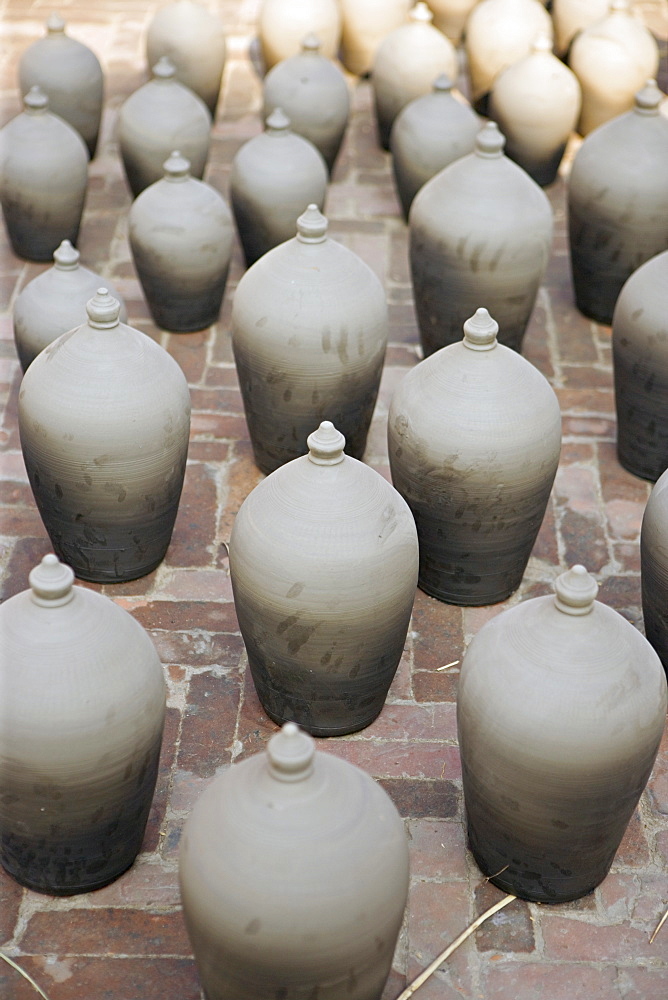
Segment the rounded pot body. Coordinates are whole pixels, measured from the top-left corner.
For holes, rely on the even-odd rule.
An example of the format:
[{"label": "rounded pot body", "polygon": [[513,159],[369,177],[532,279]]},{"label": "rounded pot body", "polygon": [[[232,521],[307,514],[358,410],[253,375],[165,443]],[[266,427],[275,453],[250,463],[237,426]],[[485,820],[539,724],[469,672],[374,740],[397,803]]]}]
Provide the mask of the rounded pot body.
[{"label": "rounded pot body", "polygon": [[165,711],[165,683],[159,658],[147,633],[129,614],[102,595],[71,584],[75,574],[50,554],[30,575],[31,588],[9,599],[0,610],[3,653],[0,680],[4,696],[0,742],[3,794],[0,803],[0,858],[5,869],[25,887],[60,896],[91,891],[115,879],[132,864],[141,846],[156,781]]},{"label": "rounded pot body", "polygon": [[581,101],[580,87],[577,78],[563,63],[552,54],[552,42],[546,35],[535,41],[529,54],[503,71],[493,84],[489,102],[490,114],[497,122],[506,139],[505,153],[523,168],[542,187],[554,181],[569,138],[577,123]]},{"label": "rounded pot body", "polygon": [[[540,372],[514,351],[495,341],[496,325],[483,308],[466,325],[464,342],[446,347],[418,364],[400,383],[392,399],[388,421],[388,450],[393,484],[411,508],[417,527],[420,549],[419,588],[434,597],[455,605],[486,605],[504,600],[519,586],[545,512],[560,455],[561,419],[556,395]],[[486,338],[479,347],[471,339],[473,335]]]},{"label": "rounded pot body", "polygon": [[189,162],[174,153],[165,164],[165,177],[144,190],[132,204],[129,219],[129,240],[136,269],[148,304],[156,324],[164,329],[176,332],[187,332],[204,329],[217,321],[224,293],[232,251],[234,228],[231,212],[222,196],[210,186],[189,176]]},{"label": "rounded pot body", "polygon": [[95,154],[98,139],[103,101],[103,74],[98,58],[88,47],[65,33],[65,23],[58,14],[54,13],[46,21],[47,32],[46,36],[29,46],[22,54],[19,64],[19,84],[22,94],[26,95],[33,85],[38,85],[48,98],[50,111],[65,120],[82,136],[92,158]]},{"label": "rounded pot body", "polygon": [[579,80],[582,92],[582,105],[578,128],[579,133],[585,136],[601,125],[633,108],[635,95],[649,79],[655,78],[659,67],[659,53],[656,41],[650,31],[633,15],[628,0],[613,0],[608,15],[584,29],[573,41],[569,57],[569,64]]},{"label": "rounded pot body", "polygon": [[232,344],[256,463],[265,474],[308,452],[307,437],[324,419],[331,420],[346,437],[348,455],[361,460],[379,388],[388,335],[388,315],[384,289],[378,278],[356,254],[326,236],[327,221],[312,205],[298,221],[298,236],[265,254],[241,279],[235,293],[232,312]]},{"label": "rounded pot body", "polygon": [[481,111],[485,112],[487,96],[500,72],[527,55],[536,36],[543,33],[552,38],[552,21],[542,4],[537,0],[483,0],[473,8],[467,22],[465,42],[474,106]]},{"label": "rounded pot body", "polygon": [[175,67],[177,80],[189,88],[204,101],[212,117],[215,117],[226,56],[226,41],[222,22],[201,5],[190,0],[176,0],[157,11],[148,28],[146,42],[148,65],[152,66],[163,56],[168,57]]},{"label": "rounded pot body", "polygon": [[432,14],[425,3],[418,2],[410,13],[410,22],[397,28],[384,38],[378,48],[373,62],[372,77],[374,101],[380,141],[384,149],[389,149],[391,127],[397,115],[405,105],[414,99],[430,92],[434,79],[443,71],[452,79],[456,79],[458,71],[457,55],[453,46],[446,37],[431,24]]},{"label": "rounded pot body", "polygon": [[625,283],[614,308],[612,335],[615,396],[617,416],[617,452],[620,463],[633,474],[655,482],[668,466],[668,251],[664,251],[638,268]]},{"label": "rounded pot body", "polygon": [[463,324],[483,302],[499,324],[501,342],[519,351],[550,254],[553,226],[551,205],[541,188],[519,167],[503,154],[503,139],[494,123],[488,123],[478,135],[475,152],[450,164],[422,187],[412,203],[409,219],[409,255],[420,336],[425,355],[460,340]]},{"label": "rounded pot body", "polygon": [[564,56],[568,51],[574,37],[585,28],[607,16],[610,6],[610,0],[552,0],[552,17],[554,25],[555,39],[555,52],[560,56]]},{"label": "rounded pot body", "polygon": [[258,21],[258,32],[265,68],[269,69],[282,60],[287,59],[299,53],[302,40],[309,33],[313,33],[320,39],[323,55],[328,59],[336,58],[341,37],[341,15],[337,0],[263,0]]},{"label": "rounded pot body", "polygon": [[87,183],[88,151],[79,133],[59,117],[49,112],[46,96],[37,88],[32,88],[24,99],[24,111],[8,123],[0,132],[0,197],[7,230],[13,250],[18,256],[35,261],[50,261],[56,249],[65,238],[76,244],[84,205]]},{"label": "rounded pot body", "polygon": [[668,172],[665,168],[668,158],[668,120],[659,113],[660,93],[653,82],[637,94],[635,109],[607,123],[585,138],[574,160],[568,183],[568,215],[571,260],[577,308],[590,318],[609,325],[612,321],[615,304],[624,283],[641,264],[668,248]]},{"label": "rounded pot body", "polygon": [[456,45],[460,43],[468,17],[479,0],[431,0],[429,5],[434,15],[434,26],[450,39],[452,43]]},{"label": "rounded pot body", "polygon": [[324,206],[328,177],[327,165],[319,152],[312,143],[291,131],[288,118],[278,109],[268,117],[266,131],[244,144],[233,158],[230,180],[230,200],[247,267],[252,264],[267,251],[292,238],[295,230],[295,221],[308,205],[315,203],[321,211]]},{"label": "rounded pot body", "polygon": [[190,400],[186,380],[177,363],[149,337],[118,321],[118,304],[111,296],[99,294],[88,304],[88,323],[58,338],[37,357],[24,376],[19,396],[19,426],[22,449],[35,499],[57,555],[70,564],[80,578],[100,582],[117,582],[141,577],[155,568],[164,557],[172,532],[185,473],[190,419]]},{"label": "rounded pot body", "polygon": [[341,59],[344,65],[352,74],[364,75],[370,72],[378,47],[386,35],[406,22],[413,0],[340,0],[342,19]]},{"label": "rounded pot body", "polygon": [[362,770],[331,755],[314,751],[312,740],[290,723],[268,743],[267,751],[230,767],[202,794],[185,826],[180,848],[179,869],[184,916],[204,990],[209,1000],[262,1000],[279,994],[287,1000],[317,995],[322,1000],[379,1000],[388,976],[406,902],[408,887],[408,848],[403,822],[386,792]]},{"label": "rounded pot body", "polygon": [[196,94],[176,80],[174,66],[163,56],[153,69],[153,79],[133,93],[122,105],[119,114],[119,137],[121,154],[128,183],[135,198],[145,189],[162,178],[164,163],[173,150],[178,150],[190,163],[192,176],[201,179],[207,162],[210,141],[211,117],[205,104]]},{"label": "rounded pot body", "polygon": [[[497,886],[524,899],[556,903],[576,899],[591,891],[606,875],[651,771],[665,725],[666,683],[660,661],[643,636],[616,612],[593,599],[597,584],[581,565],[558,578],[556,594],[523,602],[484,625],[470,643],[462,664],[458,696],[458,727],[469,843],[479,867]],[[582,583],[591,586],[585,596]]]},{"label": "rounded pot body", "polygon": [[331,172],[341,146],[348,121],[350,102],[347,83],[343,74],[337,65],[319,53],[320,43],[316,36],[310,35],[303,41],[301,53],[274,66],[265,77],[263,85],[265,119],[277,108],[281,108],[290,120],[293,131],[307,139],[319,150]]},{"label": "rounded pot body", "polygon": [[86,304],[104,284],[121,305],[120,320],[127,322],[127,314],[121,295],[100,276],[79,264],[79,252],[67,241],[63,241],[54,254],[54,266],[36,277],[24,287],[16,299],[13,311],[14,340],[21,365],[24,372],[39,353],[60,335],[86,322]]},{"label": "rounded pot body", "polygon": [[278,723],[292,719],[315,735],[330,736],[356,731],[370,724],[380,712],[403,651],[415,592],[418,558],[415,524],[403,499],[378,473],[343,453],[343,436],[325,421],[309,438],[309,453],[278,469],[252,491],[237,513],[230,542],[230,570],[236,609],[255,686],[266,713]]},{"label": "rounded pot body", "polygon": [[415,195],[425,183],[451,163],[474,150],[476,138],[482,122],[468,104],[452,95],[452,85],[448,77],[441,74],[434,83],[432,93],[417,98],[405,106],[395,118],[390,135],[390,146],[394,179],[406,220]]},{"label": "rounded pot body", "polygon": [[668,555],[666,551],[665,539],[668,528],[668,475],[663,471],[652,489],[643,517],[640,542],[642,605],[646,637],[662,661],[664,668],[668,673]]}]

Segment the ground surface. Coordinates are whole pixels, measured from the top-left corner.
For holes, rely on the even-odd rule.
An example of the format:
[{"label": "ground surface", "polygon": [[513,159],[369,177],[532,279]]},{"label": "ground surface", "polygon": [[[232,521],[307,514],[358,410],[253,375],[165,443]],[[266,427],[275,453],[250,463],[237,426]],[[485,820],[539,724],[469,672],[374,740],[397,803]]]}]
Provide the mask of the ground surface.
[{"label": "ground surface", "polygon": [[[238,506],[261,477],[253,464],[230,346],[230,304],[244,266],[237,246],[220,322],[212,329],[190,335],[168,335],[153,326],[133,270],[127,240],[128,193],[118,156],[114,125],[121,102],[145,80],[143,35],[157,4],[127,0],[90,4],[60,3],[72,34],[98,52],[108,77],[100,154],[90,166],[90,186],[80,239],[82,262],[112,279],[126,297],[131,323],[156,339],[181,363],[190,384],[193,404],[192,437],[184,494],[168,558],[155,573],[134,583],[102,588],[151,632],[169,680],[169,705],[161,774],[142,853],[133,868],[114,884],[98,892],[60,901],[24,890],[0,873],[0,944],[41,983],[51,1000],[196,1000],[201,993],[179,906],[176,872],[180,829],[196,798],[221,768],[261,749],[276,727],[264,716],[250,680],[232,603],[225,544]],[[441,604],[418,591],[405,654],[383,713],[370,728],[354,736],[321,742],[324,749],[358,763],[380,780],[404,814],[411,847],[412,881],[405,923],[384,1000],[391,1000],[457,934],[501,894],[484,880],[465,848],[455,714],[457,668],[437,669],[461,658],[468,641],[503,606],[466,610]],[[668,993],[668,924],[650,946],[648,937],[668,905],[668,738],[608,878],[593,894],[575,903],[551,907],[515,902],[478,932],[418,995],[424,999],[664,1000]],[[548,591],[557,571],[582,561],[600,582],[600,598],[641,627],[638,537],[649,486],[623,471],[616,460],[609,329],[586,320],[574,309],[565,234],[564,181],[547,189],[557,220],[554,250],[526,340],[525,355],[546,375],[557,392],[563,413],[563,452],[551,502],[521,588],[507,604]],[[417,334],[407,260],[407,237],[392,184],[389,157],[377,147],[368,81],[353,84],[353,116],[326,205],[331,234],[361,255],[386,285],[391,317],[391,345],[365,461],[387,475],[385,429],[388,402],[399,379],[417,361]],[[51,547],[36,513],[21,456],[15,420],[19,372],[12,337],[11,306],[20,289],[43,268],[14,258],[0,234],[0,387],[3,407],[0,434],[0,579],[5,599],[26,587],[28,572]],[[206,179],[226,193],[230,160],[239,145],[259,131],[260,81],[247,55],[257,9],[256,0],[221,0],[217,7],[229,33],[229,57]],[[19,112],[15,65],[22,49],[41,35],[51,5],[23,0],[2,2],[0,125]],[[26,1000],[37,994],[17,973],[0,962],[0,996],[5,1000]]]}]

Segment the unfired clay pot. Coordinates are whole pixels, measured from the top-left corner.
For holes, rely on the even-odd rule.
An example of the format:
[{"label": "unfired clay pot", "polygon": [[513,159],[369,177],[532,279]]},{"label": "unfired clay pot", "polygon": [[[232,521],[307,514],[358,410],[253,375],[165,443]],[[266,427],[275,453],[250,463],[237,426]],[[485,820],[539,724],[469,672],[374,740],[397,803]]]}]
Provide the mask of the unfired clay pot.
[{"label": "unfired clay pot", "polygon": [[620,463],[633,474],[655,482],[668,466],[668,250],[646,261],[626,282],[617,300],[613,317],[612,337],[617,425],[617,452]]},{"label": "unfired clay pot", "polygon": [[188,332],[205,328],[216,322],[223,298],[232,251],[234,228],[231,212],[222,196],[211,186],[191,177],[189,161],[174,151],[164,165],[164,178],[144,190],[132,205],[129,217],[129,240],[135,266],[151,313],[157,325],[173,332]]},{"label": "unfired clay pot", "polygon": [[552,14],[555,36],[555,52],[560,56],[564,56],[568,51],[574,37],[585,28],[606,16],[609,12],[610,0],[552,0]]},{"label": "unfired clay pot", "polygon": [[336,57],[341,37],[341,15],[337,0],[262,0],[258,24],[258,32],[265,68],[269,69],[277,63],[299,53],[302,40],[309,33],[313,33],[320,39],[323,56],[331,59]]},{"label": "unfired clay pot", "polygon": [[551,18],[539,0],[482,0],[473,9],[467,21],[465,41],[468,66],[471,79],[472,99],[475,107],[482,112],[486,112],[488,95],[498,74],[528,54],[535,38],[540,32],[552,37],[552,25]]},{"label": "unfired clay pot", "polygon": [[313,740],[290,722],[268,742],[266,753],[257,754],[223,772],[202,794],[185,825],[180,847],[179,870],[184,917],[207,1000],[263,1000],[280,995],[285,1000],[317,997],[323,1000],[380,1000],[390,969],[408,893],[408,847],[403,822],[386,792],[365,772],[333,755],[315,751]]},{"label": "unfired clay pot", "polygon": [[534,41],[529,54],[500,73],[493,84],[489,104],[490,116],[496,120],[506,139],[505,153],[523,168],[542,187],[554,181],[569,138],[575,127],[579,116],[581,100],[580,86],[576,77],[563,63],[552,54],[552,40],[546,35],[539,35]]},{"label": "unfired clay pot", "polygon": [[412,100],[430,92],[435,78],[443,71],[452,79],[456,79],[458,68],[456,51],[448,39],[431,24],[433,16],[427,4],[419,0],[410,12],[408,23],[397,28],[384,38],[377,49],[372,68],[372,79],[375,109],[381,145],[389,150],[390,134],[394,120],[403,107]]},{"label": "unfired clay pot", "polygon": [[393,484],[410,506],[416,522],[420,547],[420,589],[439,599],[457,605],[488,605],[504,600],[519,586],[546,509],[559,458],[561,439],[561,420],[558,399],[542,374],[520,355],[496,341],[497,325],[483,307],[464,326],[464,341],[447,347],[421,362],[402,379],[393,396],[388,419],[388,450]]},{"label": "unfired clay pot", "polygon": [[662,96],[654,81],[650,81],[636,96],[635,108],[598,128],[584,140],[575,157],[568,181],[568,210],[571,260],[576,303],[579,310],[592,319],[605,324],[611,324],[616,300],[625,281],[644,262],[668,248],[668,121],[659,111]]},{"label": "unfired clay pot", "polygon": [[0,628],[3,644],[0,672],[3,706],[0,728],[0,767],[3,793],[0,797],[0,859],[5,869],[25,887],[56,896],[92,891],[114,880],[132,864],[141,846],[156,781],[165,711],[165,683],[159,658],[147,633],[128,613],[98,593],[73,585],[74,572],[50,554],[30,574],[30,589],[8,599],[0,609]]},{"label": "unfired clay pot", "polygon": [[232,314],[232,343],[256,465],[266,474],[307,452],[307,435],[325,419],[333,421],[347,439],[347,453],[361,460],[380,382],[388,334],[388,315],[384,287],[368,266],[353,252],[327,236],[327,221],[314,204],[297,221],[297,236],[264,255],[242,277],[235,293]]},{"label": "unfired clay pot", "polygon": [[91,157],[95,155],[100,125],[103,100],[103,73],[98,58],[88,47],[65,33],[65,21],[54,11],[46,21],[47,35],[31,45],[22,53],[19,63],[19,84],[22,94],[27,94],[33,85],[38,85],[48,98],[50,111],[67,121],[84,139]]},{"label": "unfired clay pot", "polygon": [[418,563],[417,539],[412,515],[402,498],[375,470],[344,454],[344,437],[327,420],[308,439],[309,453],[279,468],[253,490],[241,506],[235,520],[230,542],[230,570],[236,610],[255,686],[265,711],[275,722],[294,720],[314,735],[329,736],[356,731],[370,724],[381,710],[403,651],[415,592]]},{"label": "unfired clay pot", "polygon": [[656,77],[659,66],[659,53],[657,43],[650,31],[633,15],[629,0],[611,0],[608,15],[585,29],[573,40],[568,62],[580,82],[582,93],[582,107],[578,127],[579,134],[586,136],[595,128],[633,108],[635,95],[648,79]]},{"label": "unfired clay pot", "polygon": [[174,66],[176,79],[188,87],[204,101],[212,117],[215,117],[226,56],[226,43],[223,25],[220,20],[202,5],[191,0],[175,0],[156,12],[148,28],[146,43],[148,65],[153,67],[162,56],[167,56]]},{"label": "unfired clay pot", "polygon": [[36,85],[24,97],[24,111],[0,130],[0,196],[6,227],[13,250],[18,256],[37,261],[50,261],[55,250],[65,238],[76,244],[86,195],[88,159],[88,151],[80,134],[62,119],[48,111],[48,98]]},{"label": "unfired clay pot", "polygon": [[668,471],[663,471],[652,489],[643,517],[640,542],[642,603],[645,631],[646,636],[660,658],[668,674],[668,554],[665,541],[668,533]]},{"label": "unfired clay pot", "polygon": [[[21,365],[24,372],[38,354],[56,338],[84,322],[86,317],[86,303],[106,280],[79,264],[80,253],[65,239],[53,254],[54,265],[29,282],[17,297],[13,311],[14,340]],[[127,323],[127,312],[121,296],[111,284],[107,283],[108,290],[121,304],[120,320]]]},{"label": "unfired clay pot", "polygon": [[497,886],[524,899],[556,903],[576,899],[588,893],[605,878],[652,769],[664,727],[666,711],[666,680],[658,657],[641,634],[615,611],[594,600],[598,585],[582,566],[575,566],[556,580],[556,597],[546,596],[524,601],[485,624],[471,642],[462,663],[458,696],[458,728],[469,844],[480,869]]},{"label": "unfired clay pot", "polygon": [[353,74],[364,75],[370,72],[378,46],[389,33],[406,22],[413,0],[340,0],[342,20],[341,59],[346,68]]},{"label": "unfired clay pot", "polygon": [[426,182],[451,163],[474,150],[477,135],[482,123],[464,99],[459,100],[452,95],[452,81],[444,74],[440,74],[434,82],[431,93],[414,99],[399,112],[393,123],[390,139],[394,179],[406,219],[415,195]]},{"label": "unfired clay pot", "polygon": [[420,338],[425,355],[451,343],[459,342],[464,322],[483,301],[499,323],[501,342],[519,351],[550,254],[553,228],[552,210],[544,191],[518,166],[502,154],[505,140],[495,123],[488,122],[477,136],[475,152],[451,164],[420,188],[410,209],[410,261]]},{"label": "unfired clay pot", "polygon": [[79,578],[100,582],[118,582],[143,576],[155,568],[164,556],[172,533],[184,477],[190,424],[190,401],[187,381],[176,361],[148,336],[119,322],[119,303],[102,288],[87,305],[88,323],[58,338],[35,359],[21,382],[18,411],[21,444],[31,486],[43,521],[58,556],[71,565]]},{"label": "unfired clay pot", "polygon": [[313,34],[309,34],[302,40],[301,53],[283,61],[273,67],[265,77],[263,87],[265,119],[277,108],[281,108],[290,120],[293,131],[312,142],[321,153],[331,171],[341,146],[349,116],[350,102],[347,83],[343,74],[336,64],[320,54],[320,40]]},{"label": "unfired clay pot", "polygon": [[204,102],[190,89],[177,81],[174,66],[166,57],[161,57],[153,68],[153,79],[135,91],[121,106],[119,114],[119,131],[120,149],[127,179],[134,197],[151,184],[163,178],[163,164],[173,150],[179,150],[190,162],[192,176],[202,179],[209,151],[211,116]]},{"label": "unfired clay pot", "polygon": [[434,26],[444,33],[456,46],[461,40],[467,20],[471,12],[479,0],[430,0],[429,5],[434,15]]},{"label": "unfired clay pot", "polygon": [[294,236],[295,220],[312,202],[323,210],[328,180],[327,166],[322,156],[313,144],[291,130],[289,120],[279,107],[267,118],[265,131],[244,144],[233,158],[230,180],[230,201],[247,265],[251,265],[263,254]]}]

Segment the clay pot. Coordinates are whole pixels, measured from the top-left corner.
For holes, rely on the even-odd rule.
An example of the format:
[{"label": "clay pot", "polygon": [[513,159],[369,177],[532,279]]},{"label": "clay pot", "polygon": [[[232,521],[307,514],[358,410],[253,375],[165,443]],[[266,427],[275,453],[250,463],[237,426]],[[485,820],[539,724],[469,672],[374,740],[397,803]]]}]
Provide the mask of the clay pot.
[{"label": "clay pot", "polygon": [[[106,280],[79,264],[80,253],[65,239],[53,254],[54,265],[29,282],[17,297],[13,311],[14,340],[21,365],[24,372],[39,353],[60,335],[80,325],[86,318],[86,303]],[[107,285],[112,295],[118,299],[121,306],[120,319],[127,323],[127,312],[121,296],[111,285]]]},{"label": "clay pot", "polygon": [[585,29],[573,40],[568,63],[580,82],[582,93],[582,107],[577,131],[584,137],[601,125],[633,108],[635,95],[648,79],[656,77],[659,66],[658,46],[651,32],[633,16],[629,0],[611,0],[608,15]]},{"label": "clay pot", "polygon": [[327,220],[313,204],[297,221],[297,236],[264,255],[241,278],[235,294],[232,313],[232,342],[246,416],[257,466],[266,474],[307,452],[307,436],[324,419],[332,420],[346,437],[348,454],[361,460],[380,383],[388,335],[388,314],[384,287],[370,268],[353,252],[327,236]]},{"label": "clay pot", "polygon": [[156,12],[148,28],[146,43],[148,66],[154,66],[162,56],[167,56],[174,66],[176,79],[189,88],[203,100],[213,119],[215,117],[226,56],[226,41],[222,23],[202,5],[191,0],[175,0]]},{"label": "clay pot", "polygon": [[541,186],[549,185],[554,181],[569,138],[575,127],[579,116],[581,100],[580,87],[576,77],[563,63],[552,54],[552,41],[545,35],[539,35],[533,43],[530,54],[506,69],[496,78],[490,95],[489,110],[506,138],[506,154],[523,168]]},{"label": "clay pot", "polygon": [[430,92],[435,78],[442,71],[455,80],[458,70],[457,56],[453,45],[431,23],[433,16],[428,6],[420,0],[411,10],[409,23],[397,28],[384,38],[377,49],[373,64],[372,75],[374,102],[380,141],[383,149],[389,149],[390,133],[394,120],[403,107],[412,100]]},{"label": "clay pot", "polygon": [[302,40],[309,33],[313,33],[320,39],[323,56],[330,59],[335,58],[338,51],[341,35],[341,16],[337,0],[263,0],[258,21],[258,32],[264,64],[267,70],[282,60],[287,59],[299,53]]},{"label": "clay pot", "polygon": [[664,169],[668,161],[668,120],[658,111],[662,96],[653,80],[636,95],[635,109],[603,125],[585,139],[575,156],[568,182],[568,210],[571,260],[576,303],[579,310],[592,319],[609,325],[612,320],[615,303],[624,283],[641,264],[668,248],[668,170]]},{"label": "clay pot", "polygon": [[281,108],[290,120],[293,131],[307,139],[319,150],[326,162],[330,173],[338,155],[348,121],[350,102],[347,83],[343,74],[337,65],[320,54],[320,42],[316,35],[308,34],[302,42],[301,53],[274,66],[265,77],[263,86],[265,119],[277,108]]},{"label": "clay pot", "polygon": [[211,118],[205,103],[187,87],[177,81],[174,66],[166,57],[161,57],[153,68],[153,79],[135,91],[121,106],[119,114],[119,131],[120,149],[127,179],[134,197],[151,184],[162,179],[164,162],[173,150],[178,149],[190,162],[192,176],[202,179],[209,151]]},{"label": "clay pot", "polygon": [[538,0],[483,0],[473,8],[467,22],[465,42],[474,108],[486,114],[488,95],[499,73],[527,55],[536,36],[542,32],[552,38],[552,24],[550,16]]},{"label": "clay pot", "polygon": [[185,472],[190,420],[190,401],[186,380],[178,364],[154,340],[119,321],[119,303],[103,289],[87,304],[88,322],[56,339],[33,362],[22,380],[18,410],[21,444],[30,482],[39,511],[56,553],[83,579],[103,583],[131,580],[153,571],[164,557],[173,529]]},{"label": "clay pot", "polygon": [[23,52],[19,62],[19,85],[23,95],[27,94],[33,86],[38,85],[48,98],[50,111],[67,121],[82,137],[88,148],[91,158],[95,155],[98,139],[103,101],[103,74],[98,58],[88,47],[65,34],[65,21],[54,11],[46,22],[47,33],[45,37],[32,44]]},{"label": "clay pot", "polygon": [[190,163],[174,151],[164,165],[164,178],[144,190],[132,205],[129,217],[129,240],[135,267],[154,321],[164,329],[176,332],[187,332],[204,329],[217,321],[224,293],[232,251],[234,228],[231,212],[222,196],[210,186],[190,176]]},{"label": "clay pot", "polygon": [[311,142],[292,132],[288,117],[278,108],[267,118],[265,132],[244,143],[233,159],[230,180],[230,201],[247,266],[251,265],[263,254],[294,236],[295,219],[313,202],[322,210],[324,206],[328,177],[327,165],[319,152]]},{"label": "clay pot", "polygon": [[386,792],[367,773],[333,755],[315,751],[313,741],[290,722],[268,742],[266,753],[254,755],[225,771],[202,793],[184,827],[179,856],[179,873],[184,917],[207,1000],[263,1000],[280,994],[286,1000],[316,996],[333,1000],[379,1000],[388,976],[406,902],[409,880],[407,839],[402,820]]},{"label": "clay pot", "polygon": [[452,604],[470,606],[493,604],[507,598],[519,586],[545,513],[560,454],[561,420],[558,399],[542,374],[518,354],[496,341],[498,326],[483,307],[464,326],[464,341],[444,348],[418,364],[402,379],[393,396],[388,419],[388,450],[393,484],[409,505],[416,521],[420,548],[419,588],[432,596]]},{"label": "clay pot", "polygon": [[555,52],[560,56],[564,56],[568,51],[574,37],[585,28],[608,15],[611,0],[552,0],[552,14],[555,36]]},{"label": "clay pot", "polygon": [[665,540],[668,529],[668,474],[665,470],[658,479],[651,492],[643,517],[640,544],[642,605],[646,637],[660,658],[664,668],[668,674],[668,563]]},{"label": "clay pot", "polygon": [[467,19],[479,0],[430,0],[429,4],[434,16],[434,26],[450,39],[454,45],[458,45],[462,39]]},{"label": "clay pot", "polygon": [[644,263],[625,283],[617,300],[613,316],[612,337],[617,428],[617,455],[622,466],[633,474],[655,482],[668,466],[668,250]]},{"label": "clay pot", "polygon": [[387,34],[406,22],[413,0],[340,0],[342,19],[341,59],[346,69],[355,74],[364,75],[370,72],[378,47]]},{"label": "clay pot", "polygon": [[309,453],[279,468],[253,490],[237,512],[230,541],[230,571],[236,610],[257,694],[267,714],[278,723],[292,719],[316,736],[339,735],[365,728],[380,713],[403,651],[415,593],[418,557],[415,526],[408,507],[392,487],[373,469],[342,453],[346,440],[327,420],[308,439]]},{"label": "clay pot", "polygon": [[588,893],[605,878],[652,769],[664,728],[666,709],[666,683],[659,659],[642,635],[616,612],[595,600],[598,585],[582,566],[576,566],[556,579],[556,596],[537,597],[515,606],[484,625],[470,643],[460,670],[457,716],[469,844],[479,868],[497,886],[524,899],[556,903],[576,899]]},{"label": "clay pot", "polygon": [[3,794],[0,798],[0,859],[5,869],[21,884],[33,890],[62,896],[94,890],[114,880],[132,864],[141,846],[157,775],[165,710],[165,684],[160,660],[147,633],[129,614],[102,595],[73,585],[74,572],[49,554],[29,575],[30,589],[11,597],[0,609],[0,631],[4,640],[0,675],[3,703],[0,755]]},{"label": "clay pot", "polygon": [[76,244],[86,195],[88,159],[88,151],[80,134],[63,120],[48,111],[48,98],[36,85],[24,98],[24,111],[8,123],[0,132],[0,200],[11,245],[16,255],[35,261],[50,261],[55,250],[65,238]]},{"label": "clay pot", "polygon": [[459,100],[452,95],[452,81],[442,73],[434,82],[431,93],[413,100],[400,111],[393,123],[390,139],[394,179],[406,220],[415,194],[426,182],[451,163],[474,150],[476,138],[482,123],[464,99]]},{"label": "clay pot", "polygon": [[503,155],[504,139],[495,123],[488,122],[477,136],[475,152],[450,164],[421,188],[411,206],[409,242],[411,270],[420,337],[425,355],[461,339],[461,327],[482,301],[499,322],[501,342],[519,351],[550,254],[553,224],[551,207],[542,189],[519,167]]}]

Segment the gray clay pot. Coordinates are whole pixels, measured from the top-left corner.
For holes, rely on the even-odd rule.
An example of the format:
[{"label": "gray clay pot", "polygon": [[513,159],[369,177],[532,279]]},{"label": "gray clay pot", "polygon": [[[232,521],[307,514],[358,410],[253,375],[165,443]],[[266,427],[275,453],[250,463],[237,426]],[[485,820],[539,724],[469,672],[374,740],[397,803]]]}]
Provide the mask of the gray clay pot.
[{"label": "gray clay pot", "polygon": [[459,342],[464,323],[483,302],[499,324],[501,342],[519,352],[550,253],[553,227],[552,208],[543,190],[519,167],[503,154],[504,139],[495,123],[489,122],[479,131],[474,152],[450,164],[422,187],[413,201],[409,218],[409,251],[417,317],[425,357],[443,346]]},{"label": "gray clay pot", "polygon": [[654,764],[664,728],[666,711],[666,680],[659,658],[640,632],[610,608],[594,600],[598,585],[582,566],[576,566],[556,579],[556,595],[530,599],[502,613],[482,627],[469,645],[461,667],[457,714],[469,845],[483,874],[502,890],[528,900],[556,903],[576,899],[593,890],[606,876]]},{"label": "gray clay pot", "polygon": [[388,421],[388,450],[393,484],[409,505],[416,521],[420,550],[419,588],[440,600],[459,605],[487,605],[504,600],[519,586],[545,512],[560,455],[561,419],[557,398],[542,373],[519,355],[496,340],[497,325],[482,307],[464,326],[464,340],[436,352],[413,368],[398,385],[391,403]]},{"label": "gray clay pot", "polygon": [[653,488],[646,507],[642,523],[640,547],[641,564],[642,604],[646,637],[661,659],[664,668],[668,673],[668,560],[665,541],[668,534],[668,472],[664,471],[658,479]]},{"label": "gray clay pot", "polygon": [[668,250],[647,261],[632,274],[623,287],[616,304],[613,319],[612,339],[617,427],[617,452],[620,463],[633,474],[655,482],[668,466]]},{"label": "gray clay pot", "polygon": [[11,597],[0,609],[3,654],[0,665],[0,687],[3,693],[2,725],[0,729],[0,768],[3,794],[0,798],[0,859],[5,869],[23,886],[52,895],[70,895],[94,890],[114,880],[132,864],[142,844],[157,775],[165,711],[165,684],[161,663],[149,636],[130,615],[107,598],[86,588],[73,586],[73,571],[50,553],[30,574],[30,589]]},{"label": "gray clay pot", "polygon": [[171,537],[185,473],[190,421],[190,399],[186,379],[176,361],[148,336],[119,322],[119,303],[102,288],[87,306],[88,322],[56,339],[32,362],[21,383],[18,418],[22,449],[31,487],[43,521],[57,555],[72,567],[79,578],[104,583],[135,579],[154,570],[163,558]]},{"label": "gray clay pot", "polygon": [[267,714],[276,722],[294,720],[314,735],[337,736],[364,728],[380,713],[403,651],[415,593],[418,563],[417,539],[412,514],[400,496],[376,471],[343,453],[344,438],[327,420],[308,439],[309,453],[277,469],[253,490],[238,510],[230,541],[230,571],[236,609],[256,690]]},{"label": "gray clay pot", "polygon": [[659,112],[662,96],[654,80],[649,82],[636,96],[634,109],[602,125],[585,138],[574,160],[568,182],[568,219],[573,280],[577,307],[585,316],[604,324],[611,324],[616,301],[624,283],[639,266],[668,247],[668,120]]}]

